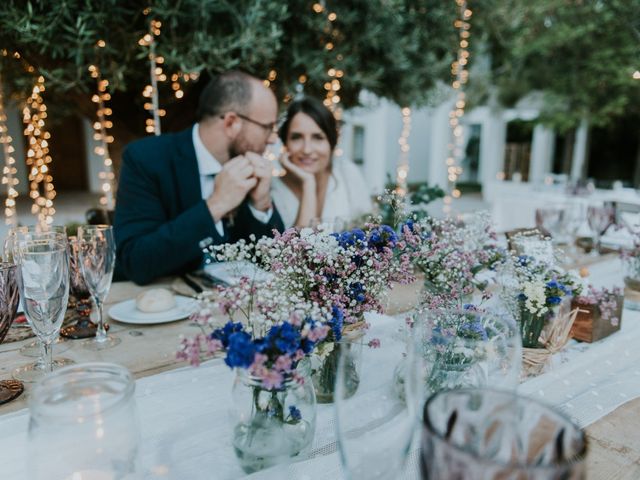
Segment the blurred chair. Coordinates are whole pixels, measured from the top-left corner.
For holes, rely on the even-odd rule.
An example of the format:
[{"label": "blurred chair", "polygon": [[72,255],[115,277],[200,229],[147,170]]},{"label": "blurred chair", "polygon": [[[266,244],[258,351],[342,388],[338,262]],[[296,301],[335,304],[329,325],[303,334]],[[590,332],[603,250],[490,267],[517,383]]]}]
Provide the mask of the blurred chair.
[{"label": "blurred chair", "polygon": [[99,224],[113,225],[114,215],[114,210],[109,210],[105,208],[92,208],[87,210],[85,214],[86,222],[90,225],[101,225]]}]

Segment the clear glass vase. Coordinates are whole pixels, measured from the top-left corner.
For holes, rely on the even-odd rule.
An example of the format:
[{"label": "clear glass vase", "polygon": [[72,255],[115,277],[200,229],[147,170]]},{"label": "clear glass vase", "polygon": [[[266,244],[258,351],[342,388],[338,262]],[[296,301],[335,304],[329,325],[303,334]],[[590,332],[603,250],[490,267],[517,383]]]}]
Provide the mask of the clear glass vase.
[{"label": "clear glass vase", "polygon": [[631,255],[629,255],[623,258],[623,269],[625,288],[625,308],[633,310],[640,310],[640,257]]},{"label": "clear glass vase", "polygon": [[321,404],[328,404],[334,402],[334,397],[335,385],[339,359],[341,354],[344,350],[348,351],[350,355],[345,356],[346,360],[345,369],[345,392],[346,398],[350,397],[357,391],[360,381],[359,370],[362,351],[362,343],[359,341],[342,341],[333,343],[333,349],[321,358],[315,357],[309,360],[310,365],[311,377],[315,391],[317,402]]},{"label": "clear glass vase", "polygon": [[245,369],[238,369],[232,393],[235,412],[233,436],[233,446],[242,469],[248,474],[280,464],[291,462],[293,458],[303,456],[310,446],[314,436],[316,424],[316,399],[308,369],[302,364],[297,370],[298,378],[291,376],[287,377],[279,388],[273,388],[265,385],[262,379],[249,375]]}]

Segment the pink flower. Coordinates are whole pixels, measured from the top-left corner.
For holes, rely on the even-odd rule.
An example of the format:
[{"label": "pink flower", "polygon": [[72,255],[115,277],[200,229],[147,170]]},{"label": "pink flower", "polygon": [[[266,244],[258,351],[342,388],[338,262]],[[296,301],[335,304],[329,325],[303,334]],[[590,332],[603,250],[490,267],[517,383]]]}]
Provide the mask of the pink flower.
[{"label": "pink flower", "polygon": [[281,386],[284,379],[283,375],[277,371],[272,369],[266,369],[263,376],[261,377],[263,385],[267,389],[279,388]]},{"label": "pink flower", "polygon": [[290,371],[292,366],[292,358],[287,355],[280,355],[276,360],[274,364],[274,368],[279,371],[286,372]]},{"label": "pink flower", "polygon": [[373,339],[368,342],[368,346],[375,349],[378,348],[380,348],[381,343],[379,339],[375,338],[376,339]]}]

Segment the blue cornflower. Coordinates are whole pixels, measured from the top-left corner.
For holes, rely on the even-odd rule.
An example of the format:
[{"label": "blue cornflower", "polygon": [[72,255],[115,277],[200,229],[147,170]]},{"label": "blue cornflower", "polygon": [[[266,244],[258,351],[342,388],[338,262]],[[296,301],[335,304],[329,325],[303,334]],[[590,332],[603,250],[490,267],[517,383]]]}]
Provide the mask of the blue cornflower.
[{"label": "blue cornflower", "polygon": [[547,297],[547,303],[552,306],[560,304],[562,300],[561,297],[555,296],[549,296],[551,297]]},{"label": "blue cornflower", "polygon": [[409,230],[409,231],[414,232],[414,221],[410,219],[406,221],[401,228],[401,231],[405,231],[404,230],[405,225]]},{"label": "blue cornflower", "polygon": [[557,281],[556,279],[553,279],[546,283],[546,287],[551,288],[561,288],[561,286]]},{"label": "blue cornflower", "polygon": [[342,336],[342,330],[344,322],[344,315],[341,309],[333,305],[332,310],[332,317],[328,324],[332,331],[335,341],[340,341]]},{"label": "blue cornflower", "polygon": [[289,416],[290,416],[292,420],[297,421],[301,420],[302,416],[300,410],[294,406],[292,405],[290,406],[289,407]]},{"label": "blue cornflower", "polygon": [[476,320],[462,325],[460,334],[461,333],[474,337],[478,337],[482,340],[487,340],[488,338],[486,331],[484,327],[480,321],[477,318]]},{"label": "blue cornflower", "polygon": [[524,293],[520,293],[517,297],[519,301],[525,301],[527,298],[525,294]]},{"label": "blue cornflower", "polygon": [[361,282],[356,282],[350,285],[350,296],[358,302],[360,303],[365,302],[366,298],[364,294],[365,289]]},{"label": "blue cornflower", "polygon": [[267,336],[272,339],[276,347],[284,354],[293,354],[300,346],[300,334],[299,330],[286,321],[280,325],[272,326]]},{"label": "blue cornflower", "polygon": [[221,341],[225,350],[229,345],[229,339],[231,335],[238,332],[242,332],[244,329],[242,323],[238,322],[235,323],[229,320],[222,328],[215,329],[210,335],[210,339],[215,339]]},{"label": "blue cornflower", "polygon": [[239,367],[242,368],[248,368],[253,363],[256,351],[256,349],[248,333],[242,331],[230,334],[225,363],[231,368]]},{"label": "blue cornflower", "polygon": [[525,267],[530,263],[531,257],[530,257],[526,255],[521,255],[517,257],[518,264],[521,266]]}]

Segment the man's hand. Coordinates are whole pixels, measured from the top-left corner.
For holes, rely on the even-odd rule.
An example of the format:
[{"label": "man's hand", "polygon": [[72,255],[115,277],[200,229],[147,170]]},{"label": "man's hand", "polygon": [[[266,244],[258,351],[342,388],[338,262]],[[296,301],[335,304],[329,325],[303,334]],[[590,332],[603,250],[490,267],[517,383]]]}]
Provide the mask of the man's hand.
[{"label": "man's hand", "polygon": [[247,195],[257,184],[258,180],[254,175],[254,167],[249,159],[245,156],[241,155],[233,158],[224,164],[222,169],[215,178],[215,187],[213,192],[207,200],[207,205],[215,222],[219,221],[227,214],[240,205]]},{"label": "man's hand", "polygon": [[271,196],[270,192],[272,172],[271,162],[256,153],[248,152],[244,155],[252,164],[254,171],[254,177],[257,182],[255,186],[249,193],[250,199],[254,208],[261,211],[267,211],[271,206]]}]

